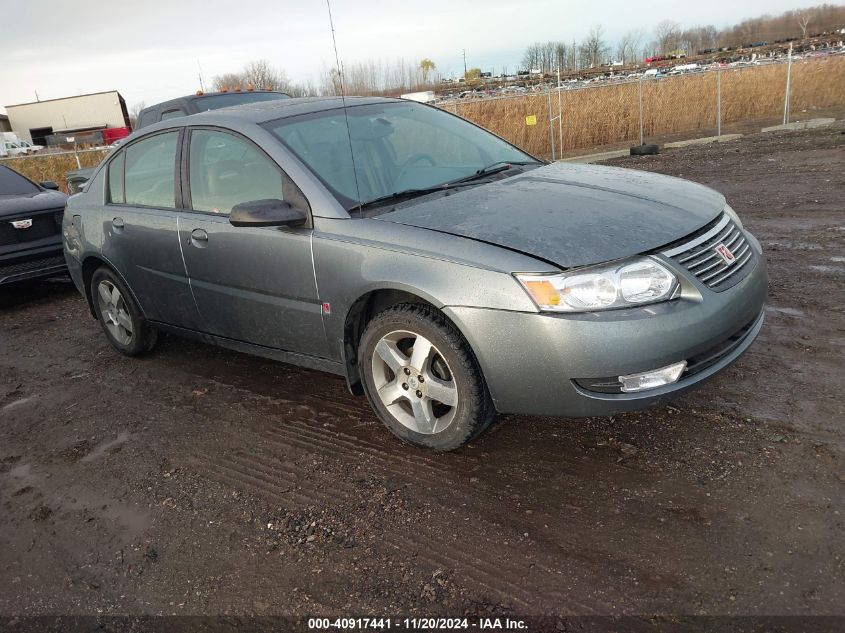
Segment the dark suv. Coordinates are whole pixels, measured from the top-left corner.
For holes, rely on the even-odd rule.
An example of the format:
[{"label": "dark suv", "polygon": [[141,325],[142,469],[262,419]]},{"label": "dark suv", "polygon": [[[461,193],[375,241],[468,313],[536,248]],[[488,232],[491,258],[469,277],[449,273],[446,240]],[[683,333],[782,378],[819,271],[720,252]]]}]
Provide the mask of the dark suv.
[{"label": "dark suv", "polygon": [[135,128],[136,130],[160,121],[201,112],[238,105],[291,98],[287,94],[277,91],[255,90],[223,92],[213,93],[201,93],[169,100],[143,109],[139,113]]},{"label": "dark suv", "polygon": [[64,272],[66,268],[62,247],[61,225],[67,196],[57,191],[58,185],[53,182],[34,183],[6,166],[0,166],[0,285],[13,282],[49,276]]}]

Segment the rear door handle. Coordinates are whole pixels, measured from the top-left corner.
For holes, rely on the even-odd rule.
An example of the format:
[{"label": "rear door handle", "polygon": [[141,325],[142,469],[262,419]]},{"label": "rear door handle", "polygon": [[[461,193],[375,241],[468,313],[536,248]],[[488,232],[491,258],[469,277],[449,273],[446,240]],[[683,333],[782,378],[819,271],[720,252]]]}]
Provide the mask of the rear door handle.
[{"label": "rear door handle", "polygon": [[124,222],[123,218],[119,217],[115,217],[114,219],[113,217],[112,224],[113,228],[118,229],[118,230],[123,229],[125,225]]},{"label": "rear door handle", "polygon": [[193,230],[190,235],[190,243],[195,246],[203,248],[207,245],[208,241],[208,236],[207,232],[203,229],[198,228]]}]

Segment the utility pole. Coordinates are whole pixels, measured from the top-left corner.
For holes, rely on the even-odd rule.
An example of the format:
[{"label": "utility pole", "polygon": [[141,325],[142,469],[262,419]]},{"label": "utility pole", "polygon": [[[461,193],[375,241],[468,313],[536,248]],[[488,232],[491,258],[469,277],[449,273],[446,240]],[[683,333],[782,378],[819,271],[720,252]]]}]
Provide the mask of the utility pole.
[{"label": "utility pole", "polygon": [[468,78],[467,77],[467,71],[466,56],[466,52],[464,48],[462,52],[463,54],[464,74],[464,79]]}]

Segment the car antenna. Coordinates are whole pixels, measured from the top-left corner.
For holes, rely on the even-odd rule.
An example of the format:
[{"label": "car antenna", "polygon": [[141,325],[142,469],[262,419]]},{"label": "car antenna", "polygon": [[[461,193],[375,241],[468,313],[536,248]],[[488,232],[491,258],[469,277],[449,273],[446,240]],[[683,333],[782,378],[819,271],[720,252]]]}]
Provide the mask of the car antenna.
[{"label": "car antenna", "polygon": [[336,63],[336,69],[340,84],[340,91],[346,127],[354,178],[359,212],[359,216],[363,214],[362,204],[358,182],[357,171],[355,164],[353,147],[345,98],[345,90],[341,65],[340,65],[330,4],[330,0],[326,0],[329,17]]}]

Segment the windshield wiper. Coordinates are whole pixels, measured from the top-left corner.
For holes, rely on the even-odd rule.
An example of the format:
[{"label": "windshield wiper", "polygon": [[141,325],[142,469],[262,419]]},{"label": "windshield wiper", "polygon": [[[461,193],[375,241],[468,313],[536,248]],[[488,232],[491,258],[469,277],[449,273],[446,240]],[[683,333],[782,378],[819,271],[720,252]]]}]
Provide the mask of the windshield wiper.
[{"label": "windshield wiper", "polygon": [[412,188],[378,197],[361,203],[361,209],[387,202],[399,201],[412,198],[469,184],[473,181],[504,171],[515,165],[525,165],[536,164],[532,162],[498,161],[476,171],[468,176],[429,187],[423,188]]}]

